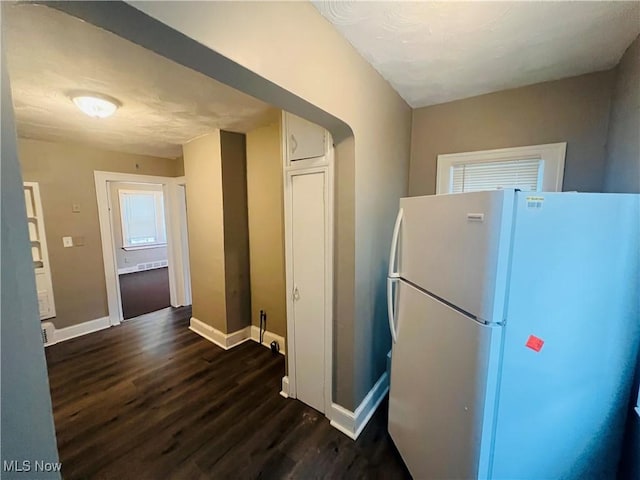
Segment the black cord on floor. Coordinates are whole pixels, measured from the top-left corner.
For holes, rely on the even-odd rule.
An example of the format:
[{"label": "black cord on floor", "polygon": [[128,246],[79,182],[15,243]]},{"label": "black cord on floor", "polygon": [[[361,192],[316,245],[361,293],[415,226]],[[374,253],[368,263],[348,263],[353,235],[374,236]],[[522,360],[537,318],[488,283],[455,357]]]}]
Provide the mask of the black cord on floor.
[{"label": "black cord on floor", "polygon": [[261,345],[263,342],[264,331],[266,330],[266,315],[265,313],[262,309],[260,312],[260,320],[259,337],[259,341]]}]

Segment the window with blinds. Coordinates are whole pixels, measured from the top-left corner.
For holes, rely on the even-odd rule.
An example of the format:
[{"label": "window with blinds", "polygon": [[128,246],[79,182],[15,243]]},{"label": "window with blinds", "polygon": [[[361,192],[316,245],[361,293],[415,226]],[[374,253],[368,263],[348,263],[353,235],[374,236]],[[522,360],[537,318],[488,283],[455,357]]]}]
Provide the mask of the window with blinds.
[{"label": "window with blinds", "polygon": [[543,162],[539,159],[525,159],[523,160],[493,161],[455,164],[451,166],[451,182],[450,193],[457,193],[499,189],[504,188],[516,188],[526,191],[541,191],[541,173]]},{"label": "window with blinds", "polygon": [[119,191],[122,232],[124,249],[135,249],[166,244],[166,233],[164,219],[163,191],[135,190],[119,190]]}]

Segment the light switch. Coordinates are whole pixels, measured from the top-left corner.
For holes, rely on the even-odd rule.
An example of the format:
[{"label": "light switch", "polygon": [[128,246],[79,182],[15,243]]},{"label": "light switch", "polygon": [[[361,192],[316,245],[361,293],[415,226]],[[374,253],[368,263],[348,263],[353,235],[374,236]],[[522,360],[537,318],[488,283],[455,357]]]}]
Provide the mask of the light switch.
[{"label": "light switch", "polygon": [[78,204],[72,204],[72,212],[75,213],[80,213],[80,205]]},{"label": "light switch", "polygon": [[85,244],[85,237],[83,236],[74,236],[73,238],[72,236],[73,245],[76,246],[84,246]]},{"label": "light switch", "polygon": [[73,241],[72,237],[68,236],[66,236],[62,238],[63,240],[63,245],[65,248],[72,247],[73,247]]}]

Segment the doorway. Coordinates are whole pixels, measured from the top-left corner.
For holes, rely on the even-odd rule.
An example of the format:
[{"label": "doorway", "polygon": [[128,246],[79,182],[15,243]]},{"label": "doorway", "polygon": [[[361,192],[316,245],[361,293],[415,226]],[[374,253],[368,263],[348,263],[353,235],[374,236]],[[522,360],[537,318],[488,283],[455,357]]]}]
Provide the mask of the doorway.
[{"label": "doorway", "polygon": [[118,325],[124,320],[169,307],[177,307],[191,304],[188,250],[188,236],[186,214],[186,183],[184,177],[162,177],[95,171],[97,201],[104,262],[110,325]]},{"label": "doorway", "polygon": [[111,230],[113,234],[114,256],[116,261],[123,319],[126,320],[169,307],[171,303],[169,283],[166,227],[163,189],[161,184],[108,182],[111,219]]}]

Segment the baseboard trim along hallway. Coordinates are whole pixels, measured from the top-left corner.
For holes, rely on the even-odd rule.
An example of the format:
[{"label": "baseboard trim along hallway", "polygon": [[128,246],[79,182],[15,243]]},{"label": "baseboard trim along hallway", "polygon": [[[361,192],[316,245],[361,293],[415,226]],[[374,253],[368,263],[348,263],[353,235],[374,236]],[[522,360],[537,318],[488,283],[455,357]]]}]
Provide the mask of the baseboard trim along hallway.
[{"label": "baseboard trim along hallway", "polygon": [[284,376],[283,378],[282,376],[280,395],[285,398],[289,398],[289,380],[288,376]]},{"label": "baseboard trim along hallway", "polygon": [[389,390],[389,377],[387,372],[384,372],[353,413],[352,411],[332,402],[331,425],[355,441],[364,429],[382,401],[385,397]]},{"label": "baseboard trim along hallway", "polygon": [[[263,340],[262,345],[269,348],[272,341],[277,341],[279,345],[280,350],[279,351],[280,354],[285,355],[285,341],[284,337],[268,331],[263,331]],[[260,343],[260,331],[259,327],[253,325],[250,327],[246,327],[251,329],[251,337],[255,342]]]},{"label": "baseboard trim along hallway", "polygon": [[[42,323],[42,328],[47,330],[47,340],[44,344],[46,347],[68,340],[99,331],[110,327],[111,326],[109,317],[107,316],[62,328],[55,328],[52,322],[46,321]],[[53,329],[53,336],[49,333]]]},{"label": "baseboard trim along hallway", "polygon": [[189,329],[227,351],[228,350],[246,341],[251,339],[250,329],[246,328],[227,334],[201,321],[194,317],[191,317]]},{"label": "baseboard trim along hallway", "polygon": [[[222,348],[228,350],[248,340],[252,340],[259,344],[260,332],[259,328],[253,325],[244,328],[231,333],[227,334],[209,325],[194,317],[191,317],[189,329]],[[285,355],[285,342],[283,337],[268,331],[263,332],[263,341],[262,345],[269,348],[272,341],[277,341],[280,347],[279,353]]]}]

